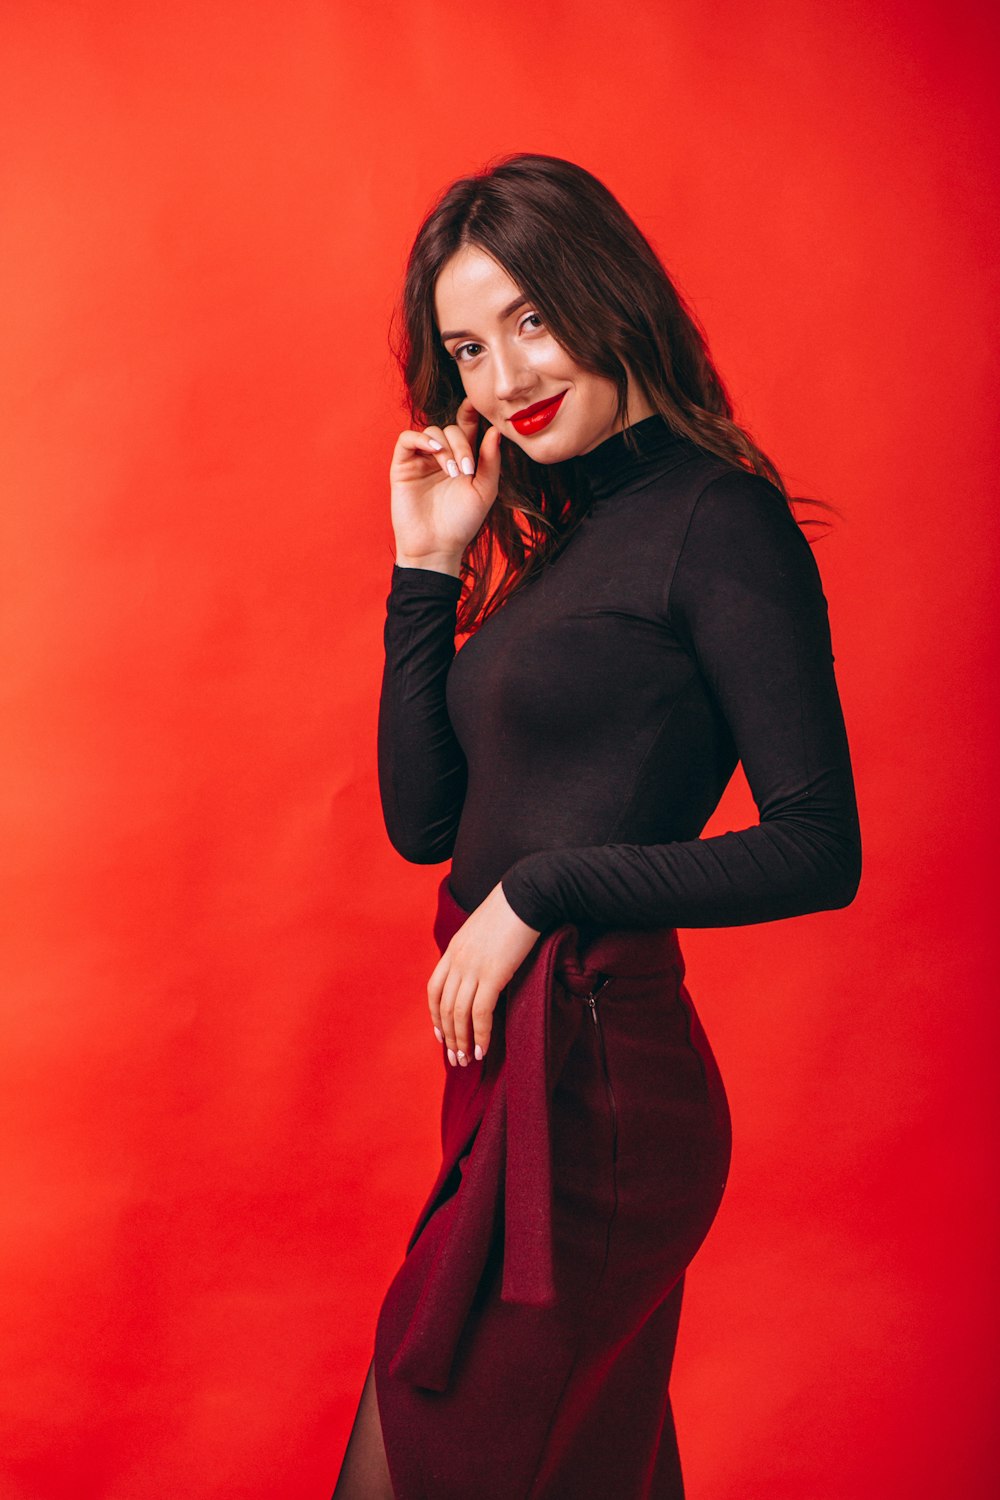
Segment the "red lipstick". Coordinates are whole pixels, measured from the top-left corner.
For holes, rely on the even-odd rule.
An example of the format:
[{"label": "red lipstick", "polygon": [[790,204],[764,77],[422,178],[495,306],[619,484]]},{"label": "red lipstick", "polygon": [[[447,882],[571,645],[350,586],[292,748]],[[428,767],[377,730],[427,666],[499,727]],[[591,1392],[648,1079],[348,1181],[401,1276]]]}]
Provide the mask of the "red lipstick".
[{"label": "red lipstick", "polygon": [[557,413],[567,391],[564,391],[557,396],[535,404],[524,409],[510,419],[512,424],[521,435],[531,435],[548,426]]}]

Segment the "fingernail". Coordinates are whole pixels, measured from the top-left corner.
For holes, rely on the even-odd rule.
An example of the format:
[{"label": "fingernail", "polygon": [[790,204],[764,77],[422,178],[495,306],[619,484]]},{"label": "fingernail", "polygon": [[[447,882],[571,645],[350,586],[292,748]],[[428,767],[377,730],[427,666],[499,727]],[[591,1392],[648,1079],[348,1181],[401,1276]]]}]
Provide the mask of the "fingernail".
[{"label": "fingernail", "polygon": [[447,462],[447,469],[450,477],[457,477],[459,473],[458,465],[454,459],[449,459]]},{"label": "fingernail", "polygon": [[468,1065],[468,1059],[463,1051],[458,1051],[457,1056],[460,1064],[464,1067]]},{"label": "fingernail", "polygon": [[482,1061],[484,1055],[481,1047],[478,1043],[475,1048],[475,1057],[477,1061]]},{"label": "fingernail", "polygon": [[468,456],[464,456],[461,462],[462,471],[467,475],[472,475],[475,471],[475,466],[473,460]]},{"label": "fingernail", "polygon": [[441,451],[444,445],[433,439],[428,439],[428,443],[434,450]]},{"label": "fingernail", "polygon": [[452,1049],[448,1048],[447,1050],[447,1054],[449,1062],[452,1066],[456,1065],[456,1059],[455,1054]]},{"label": "fingernail", "polygon": [[444,1039],[443,1035],[439,1028],[435,1025],[433,1028],[435,1036],[439,1043],[443,1043]]}]

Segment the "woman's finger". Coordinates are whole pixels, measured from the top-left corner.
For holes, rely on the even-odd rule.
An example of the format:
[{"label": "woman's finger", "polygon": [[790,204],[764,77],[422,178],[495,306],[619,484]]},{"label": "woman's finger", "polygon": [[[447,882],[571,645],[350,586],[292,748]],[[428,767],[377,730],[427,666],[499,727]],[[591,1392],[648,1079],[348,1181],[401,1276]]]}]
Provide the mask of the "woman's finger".
[{"label": "woman's finger", "polygon": [[481,414],[477,410],[470,398],[466,397],[458,406],[454,420],[471,445],[477,438]]},{"label": "woman's finger", "polygon": [[456,1043],[454,1014],[456,998],[461,982],[461,976],[452,967],[446,976],[440,999],[440,1024],[448,1054],[449,1063],[457,1066],[457,1047]]},{"label": "woman's finger", "polygon": [[450,449],[462,473],[470,477],[476,473],[476,458],[469,436],[459,424],[450,424],[442,429],[443,435],[450,445]]},{"label": "woman's finger", "polygon": [[[458,477],[460,473],[472,474],[475,470],[474,462],[467,466],[471,459],[465,451],[469,447],[460,428],[453,426],[446,429],[439,426],[431,425],[424,429],[424,435],[432,446],[436,443],[440,444],[440,451],[436,453],[440,465],[450,477]],[[460,446],[456,451],[455,439],[456,435]]]},{"label": "woman's finger", "polygon": [[438,1041],[443,1043],[444,1037],[441,1027],[440,1006],[440,996],[443,985],[444,971],[440,962],[433,972],[428,982],[427,988],[428,1006],[433,1028]]},{"label": "woman's finger", "polygon": [[456,462],[445,449],[442,440],[434,437],[434,429],[429,429],[430,434],[409,430],[402,432],[397,441],[390,467],[390,479],[396,478],[401,480],[413,477],[412,469],[408,474],[406,466],[416,463],[428,464],[427,477],[436,470],[446,477],[456,477],[461,472]]},{"label": "woman's finger", "polygon": [[477,987],[476,977],[466,977],[457,989],[453,1020],[455,1039],[455,1052],[460,1066],[467,1066],[471,1059],[472,1045],[470,1034],[470,1016]]},{"label": "woman's finger", "polygon": [[485,1059],[492,1033],[493,1019],[500,992],[484,984],[480,984],[477,989],[471,1012],[473,1035],[474,1056],[479,1060]]},{"label": "woman's finger", "polygon": [[429,437],[425,432],[413,430],[405,430],[400,433],[397,441],[395,457],[404,457],[410,454],[417,454],[438,460],[440,451],[434,445],[442,440],[433,436],[433,429]]},{"label": "woman's finger", "polygon": [[429,978],[427,987],[428,1005],[435,1030],[440,1032],[439,1040],[444,1043],[444,1030],[441,1012],[441,1000],[445,984],[451,965],[451,955],[446,951],[440,958]]}]

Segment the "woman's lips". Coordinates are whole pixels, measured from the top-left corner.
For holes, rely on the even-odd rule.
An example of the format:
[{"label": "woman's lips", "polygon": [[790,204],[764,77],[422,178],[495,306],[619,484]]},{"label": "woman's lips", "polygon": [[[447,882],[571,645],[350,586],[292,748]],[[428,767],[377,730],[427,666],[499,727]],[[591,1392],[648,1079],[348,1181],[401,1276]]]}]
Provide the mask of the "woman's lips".
[{"label": "woman's lips", "polygon": [[558,396],[538,407],[527,415],[511,419],[512,425],[522,435],[531,435],[543,429],[553,420],[559,409],[566,392],[564,391]]}]

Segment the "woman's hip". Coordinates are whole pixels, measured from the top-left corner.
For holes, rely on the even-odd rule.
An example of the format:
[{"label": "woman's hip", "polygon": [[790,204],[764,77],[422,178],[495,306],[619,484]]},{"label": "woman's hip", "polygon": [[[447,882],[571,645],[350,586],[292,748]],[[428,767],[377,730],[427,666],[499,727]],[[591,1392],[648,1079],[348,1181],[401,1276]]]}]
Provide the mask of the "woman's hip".
[{"label": "woman's hip", "polygon": [[663,1295],[687,1266],[718,1212],[728,1175],[732,1142],[729,1107],[720,1071],[682,979],[672,972],[643,978],[607,976],[593,997],[577,1000],[587,1011],[555,1083],[551,1108],[555,1239],[572,1257],[574,1245],[600,1250],[614,1277],[616,1264],[641,1300]]}]

